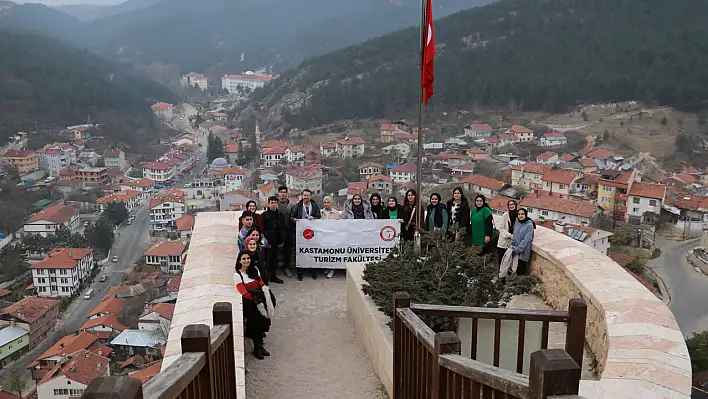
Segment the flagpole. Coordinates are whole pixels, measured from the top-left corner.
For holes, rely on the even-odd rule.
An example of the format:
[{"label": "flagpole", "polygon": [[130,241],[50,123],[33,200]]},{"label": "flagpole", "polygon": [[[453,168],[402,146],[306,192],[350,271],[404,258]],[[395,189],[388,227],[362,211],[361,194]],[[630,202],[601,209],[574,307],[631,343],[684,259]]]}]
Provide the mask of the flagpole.
[{"label": "flagpole", "polygon": [[[416,190],[417,194],[416,198],[418,211],[423,213],[422,176],[423,138],[423,116],[424,94],[422,82],[424,67],[424,58],[426,23],[427,0],[421,0],[421,12],[420,35],[420,60],[419,65],[420,69],[420,73],[418,81],[419,89],[418,129],[417,146],[418,151],[417,162],[417,172],[416,177],[417,183]],[[420,233],[416,230],[414,244],[416,253],[420,253],[421,245]],[[419,229],[423,226],[418,226],[419,222],[415,224]]]}]

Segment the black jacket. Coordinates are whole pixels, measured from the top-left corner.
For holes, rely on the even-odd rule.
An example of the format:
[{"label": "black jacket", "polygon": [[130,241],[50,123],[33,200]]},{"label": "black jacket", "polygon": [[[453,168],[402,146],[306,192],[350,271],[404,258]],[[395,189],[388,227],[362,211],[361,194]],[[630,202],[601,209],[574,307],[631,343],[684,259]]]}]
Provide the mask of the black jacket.
[{"label": "black jacket", "polygon": [[[470,234],[470,215],[471,211],[468,202],[463,200],[460,205],[457,216],[457,220],[459,228],[463,230],[468,237]],[[454,203],[454,199],[450,199],[446,204],[448,215],[448,221],[449,225],[448,232],[449,234],[453,233],[453,229],[452,210]]]},{"label": "black jacket", "polygon": [[282,213],[277,210],[273,211],[267,209],[262,215],[263,229],[262,233],[265,237],[271,247],[275,247],[282,243],[284,243],[286,238],[286,223]]},{"label": "black jacket", "polygon": [[[304,206],[302,199],[291,209],[290,214],[290,220],[295,219],[302,219],[302,215]],[[321,213],[319,207],[315,201],[310,201],[312,208],[312,212],[311,216],[315,219],[321,219]]]}]

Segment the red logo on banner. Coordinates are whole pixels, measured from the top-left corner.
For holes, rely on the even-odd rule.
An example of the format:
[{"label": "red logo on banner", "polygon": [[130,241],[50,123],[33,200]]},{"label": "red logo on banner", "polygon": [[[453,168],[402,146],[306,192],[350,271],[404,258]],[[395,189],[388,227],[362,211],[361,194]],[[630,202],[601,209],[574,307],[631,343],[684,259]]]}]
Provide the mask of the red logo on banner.
[{"label": "red logo on banner", "polygon": [[315,234],[315,232],[311,229],[304,229],[302,233],[303,238],[304,238],[309,241],[310,240],[314,238]]},{"label": "red logo on banner", "polygon": [[397,233],[396,229],[392,226],[386,226],[382,228],[380,232],[380,236],[382,240],[387,242],[392,241],[396,238],[397,234]]}]

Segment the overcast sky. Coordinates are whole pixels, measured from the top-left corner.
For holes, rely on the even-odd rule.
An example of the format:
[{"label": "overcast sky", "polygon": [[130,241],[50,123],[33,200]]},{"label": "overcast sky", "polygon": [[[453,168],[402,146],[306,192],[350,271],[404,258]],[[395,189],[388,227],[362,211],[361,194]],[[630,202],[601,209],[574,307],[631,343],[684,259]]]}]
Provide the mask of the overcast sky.
[{"label": "overcast sky", "polygon": [[14,0],[15,2],[22,3],[40,3],[52,6],[64,5],[69,4],[84,4],[107,5],[113,5],[121,3],[126,0]]}]

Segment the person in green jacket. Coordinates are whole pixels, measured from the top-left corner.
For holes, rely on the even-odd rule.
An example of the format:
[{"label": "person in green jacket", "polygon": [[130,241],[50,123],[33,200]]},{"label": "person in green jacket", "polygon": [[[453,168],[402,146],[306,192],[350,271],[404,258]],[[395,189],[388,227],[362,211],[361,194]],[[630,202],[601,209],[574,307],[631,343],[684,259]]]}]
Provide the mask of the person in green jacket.
[{"label": "person in green jacket", "polygon": [[448,228],[448,215],[446,207],[441,201],[441,197],[437,192],[430,195],[430,203],[427,207],[427,212],[423,229],[428,232],[436,230],[440,230],[443,235],[443,239],[445,239]]},{"label": "person in green jacket", "polygon": [[470,218],[472,242],[475,245],[484,246],[490,242],[493,234],[493,221],[492,210],[486,202],[486,198],[481,194],[476,196],[475,201],[475,205],[472,209]]}]

